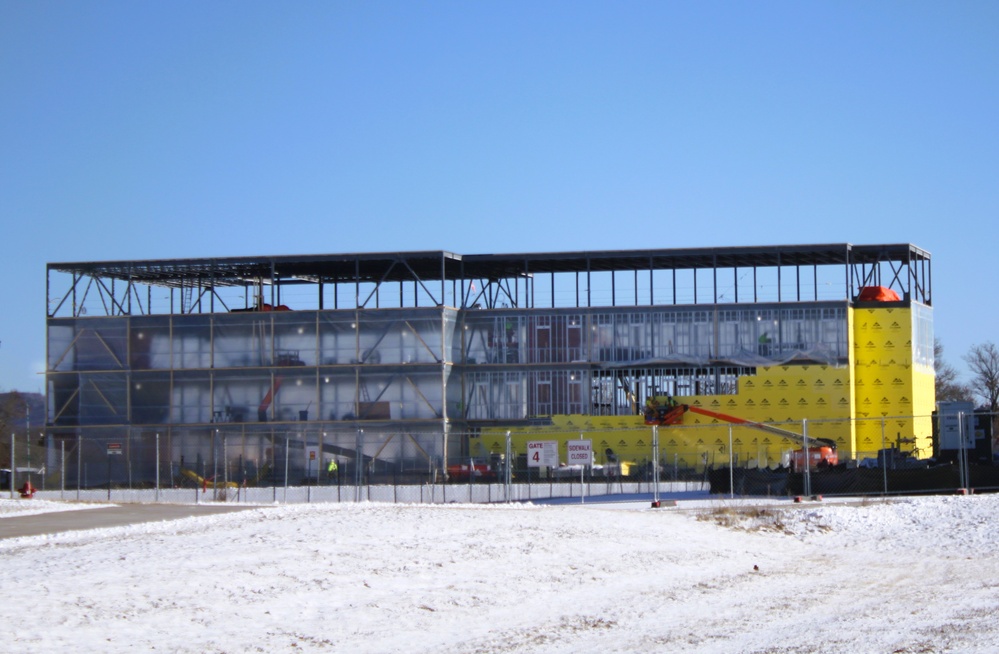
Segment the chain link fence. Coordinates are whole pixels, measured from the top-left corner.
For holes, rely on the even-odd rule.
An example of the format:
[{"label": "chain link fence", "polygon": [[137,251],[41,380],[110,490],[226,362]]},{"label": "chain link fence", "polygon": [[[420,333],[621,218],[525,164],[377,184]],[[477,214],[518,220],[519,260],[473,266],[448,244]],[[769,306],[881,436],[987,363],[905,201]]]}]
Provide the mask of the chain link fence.
[{"label": "chain link fence", "polygon": [[[775,426],[782,430],[815,436],[798,445],[753,425],[670,426],[612,429],[594,433],[525,428],[501,438],[483,438],[481,434],[349,430],[297,429],[249,430],[245,428],[172,429],[162,432],[133,428],[56,431],[32,437],[12,433],[0,452],[5,457],[0,486],[11,497],[30,497],[33,491],[49,498],[130,502],[380,502],[427,503],[527,501],[701,491],[728,496],[869,495],[999,491],[999,468],[993,464],[992,427],[997,416],[977,412],[960,428],[967,433],[956,442],[936,427],[922,439],[904,439],[890,427],[918,417],[806,422]],[[529,442],[555,442],[556,459],[537,466],[527,459]],[[591,448],[588,462],[566,465],[567,441],[588,440]],[[836,434],[853,433],[855,442],[869,449],[849,451],[838,445]]]}]

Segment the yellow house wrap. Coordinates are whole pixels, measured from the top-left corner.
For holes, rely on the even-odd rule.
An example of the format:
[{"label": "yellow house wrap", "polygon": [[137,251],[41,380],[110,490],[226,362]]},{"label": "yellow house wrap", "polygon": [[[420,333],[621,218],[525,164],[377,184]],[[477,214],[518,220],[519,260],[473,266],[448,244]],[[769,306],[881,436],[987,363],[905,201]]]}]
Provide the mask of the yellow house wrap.
[{"label": "yellow house wrap", "polygon": [[932,454],[931,437],[932,432],[931,415],[935,405],[935,375],[931,366],[917,364],[913,356],[913,316],[910,308],[864,308],[852,310],[854,389],[857,424],[855,449],[865,453],[875,451],[885,446],[897,445],[922,457]]},{"label": "yellow house wrap", "polygon": [[[676,397],[678,402],[751,422],[770,424],[800,435],[806,432],[810,441],[825,439],[835,441],[841,460],[871,456],[883,447],[896,445],[923,458],[931,453],[931,415],[935,402],[933,367],[913,362],[913,317],[911,308],[851,308],[847,315],[851,347],[848,365],[788,364],[757,368],[756,374],[739,377],[736,393],[727,395],[699,395]],[[659,427],[660,456],[665,464],[689,467],[726,464],[730,459],[741,465],[752,461],[763,467],[785,462],[788,451],[803,447],[800,440],[686,411],[681,424]],[[652,427],[645,424],[643,416],[562,416],[552,416],[550,425],[512,428],[492,427],[481,431],[481,446],[491,452],[504,452],[506,431],[510,431],[514,453],[523,453],[529,440],[559,440],[560,456],[565,457],[565,441],[580,438],[592,439],[596,462],[604,464],[610,451],[622,461],[641,463],[651,460]]]}]

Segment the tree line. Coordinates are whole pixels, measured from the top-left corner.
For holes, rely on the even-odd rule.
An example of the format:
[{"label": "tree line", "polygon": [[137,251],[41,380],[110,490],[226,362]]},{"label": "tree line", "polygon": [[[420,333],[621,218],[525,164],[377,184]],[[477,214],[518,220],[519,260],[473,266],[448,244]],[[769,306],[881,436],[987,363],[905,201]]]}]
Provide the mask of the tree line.
[{"label": "tree line", "polygon": [[992,342],[973,345],[963,357],[972,378],[966,383],[961,381],[956,369],[943,358],[944,347],[939,339],[935,339],[934,346],[935,386],[937,401],[964,401],[971,402],[993,414],[999,413],[999,348]]}]

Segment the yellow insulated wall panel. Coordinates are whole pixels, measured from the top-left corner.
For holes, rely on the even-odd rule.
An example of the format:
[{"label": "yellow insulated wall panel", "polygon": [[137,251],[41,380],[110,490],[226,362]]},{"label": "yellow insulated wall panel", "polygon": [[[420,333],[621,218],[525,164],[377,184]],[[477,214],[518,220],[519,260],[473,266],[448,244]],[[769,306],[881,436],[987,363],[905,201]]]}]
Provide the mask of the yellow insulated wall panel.
[{"label": "yellow insulated wall panel", "polygon": [[[872,455],[883,446],[899,444],[923,457],[931,452],[931,414],[935,404],[933,367],[913,364],[913,311],[903,307],[851,309],[847,316],[851,346],[848,365],[793,364],[758,368],[755,375],[740,376],[736,394],[677,397],[679,402],[747,421],[772,424],[801,435],[806,419],[809,438],[835,440],[841,460]],[[731,427],[731,447],[729,422],[690,412],[683,415],[682,425],[660,427],[660,452],[664,463],[699,467],[705,463],[724,464],[730,457],[742,464],[754,459],[761,465],[780,463],[785,452],[802,447],[800,442],[739,424]],[[511,429],[515,451],[525,452],[527,440],[558,440],[564,455],[564,441],[582,437],[591,439],[600,464],[608,447],[623,460],[643,463],[651,456],[651,429],[640,416],[576,416],[554,416],[550,426]],[[505,428],[483,429],[482,445],[494,452],[503,452]]]},{"label": "yellow insulated wall panel", "polygon": [[[770,423],[800,435],[807,418],[809,439],[827,439],[835,441],[842,457],[853,452],[851,368],[822,365],[785,365],[758,369],[757,375],[739,377],[738,394],[689,396],[677,398],[680,402],[752,422]],[[743,425],[732,424],[730,451],[729,423],[692,412],[684,414],[682,426],[660,426],[660,452],[664,463],[690,467],[726,463],[730,457],[741,463],[752,460],[761,465],[781,464],[785,452],[802,447],[800,442]],[[651,455],[652,431],[641,416],[615,416],[555,415],[551,425],[510,428],[514,452],[523,453],[529,440],[557,440],[560,444],[560,454],[564,455],[566,441],[582,437],[592,439],[597,462],[603,464],[608,447],[622,460],[640,463],[648,461]],[[506,428],[483,428],[480,442],[490,452],[503,452]]]},{"label": "yellow insulated wall panel", "polygon": [[[849,456],[854,452],[852,372],[850,368],[825,365],[784,365],[757,369],[757,375],[740,376],[737,394],[688,396],[677,398],[680,402],[746,421],[772,424],[800,435],[806,419],[809,438],[835,440],[841,456]],[[682,425],[660,427],[660,452],[665,463],[691,467],[726,463],[730,457],[739,462],[755,461],[760,465],[774,465],[782,462],[786,452],[802,447],[801,442],[739,424],[732,424],[730,449],[729,423],[692,412],[684,414]],[[652,432],[641,416],[556,416],[550,425],[510,428],[513,451],[523,454],[528,440],[557,440],[560,444],[560,454],[564,455],[565,441],[582,437],[592,439],[597,462],[603,463],[608,447],[622,460],[640,463],[650,460]],[[481,443],[490,452],[504,452],[505,428],[489,428],[482,431]]]},{"label": "yellow insulated wall panel", "polygon": [[917,457],[924,458],[932,456],[932,413],[935,408],[935,373],[931,370],[926,370],[915,364],[913,374],[913,406],[914,418],[912,427],[914,435],[913,450]]},{"label": "yellow insulated wall panel", "polygon": [[[697,396],[678,398],[682,402],[739,419],[770,424],[801,435],[807,424],[808,438],[834,440],[841,454],[849,454],[853,449],[851,372],[849,368],[824,365],[783,365],[758,369],[756,376],[740,376],[737,395],[719,396]],[[761,465],[779,462],[784,452],[802,447],[802,442],[744,426],[733,426],[732,448],[740,461],[758,460]],[[685,429],[665,428],[682,446],[694,438],[727,454],[729,422],[691,412],[684,414],[683,427],[703,427],[696,432]]]},{"label": "yellow insulated wall panel", "polygon": [[650,460],[652,449],[652,428],[644,424],[642,416],[612,416],[554,415],[550,425],[505,428],[501,427],[482,428],[479,440],[486,451],[498,453],[505,451],[505,432],[511,431],[511,447],[515,455],[526,453],[527,441],[558,441],[560,461],[566,461],[566,441],[582,438],[591,440],[596,463],[601,464],[607,463],[607,450],[611,449],[621,461],[642,463]]},{"label": "yellow insulated wall panel", "polygon": [[921,456],[929,456],[931,449],[931,427],[930,418],[934,405],[934,376],[931,368],[913,363],[913,332],[912,311],[907,308],[886,307],[853,309],[853,349],[857,427],[857,448],[861,453],[872,454],[883,447],[897,446]]}]

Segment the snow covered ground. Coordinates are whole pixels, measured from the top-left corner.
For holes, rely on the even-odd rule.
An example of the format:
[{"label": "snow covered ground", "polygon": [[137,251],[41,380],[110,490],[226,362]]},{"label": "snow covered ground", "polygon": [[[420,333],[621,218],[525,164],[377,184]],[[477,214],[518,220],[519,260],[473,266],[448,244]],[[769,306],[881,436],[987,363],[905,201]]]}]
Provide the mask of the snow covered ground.
[{"label": "snow covered ground", "polygon": [[999,496],[953,496],[849,504],[770,505],[648,509],[648,504],[528,506],[345,504],[272,506],[216,516],[0,541],[0,651],[207,652],[417,652],[459,654],[502,652],[715,652],[719,653],[890,652],[996,652],[999,647],[999,531],[996,524]]},{"label": "snow covered ground", "polygon": [[71,510],[79,510],[99,508],[108,504],[86,503],[73,503],[33,499],[29,501],[4,499],[0,499],[0,518],[18,517]]}]

